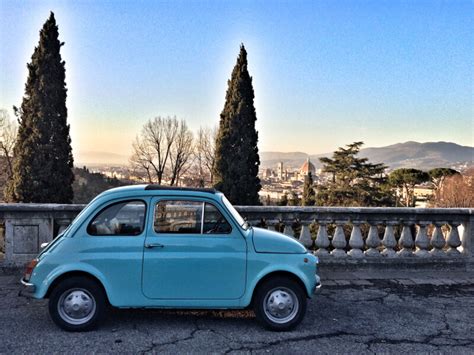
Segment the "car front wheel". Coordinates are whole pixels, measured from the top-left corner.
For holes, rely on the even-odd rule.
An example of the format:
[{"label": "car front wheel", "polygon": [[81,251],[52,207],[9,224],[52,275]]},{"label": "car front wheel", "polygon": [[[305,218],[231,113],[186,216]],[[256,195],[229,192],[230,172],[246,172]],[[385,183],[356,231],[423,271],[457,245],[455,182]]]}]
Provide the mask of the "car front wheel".
[{"label": "car front wheel", "polygon": [[106,300],[104,292],[101,286],[95,281],[85,277],[71,277],[61,282],[55,287],[50,296],[49,303],[49,312],[52,319],[58,326],[67,331],[86,331],[95,328],[104,317],[106,305]]},{"label": "car front wheel", "polygon": [[306,311],[306,296],[305,292],[299,284],[292,279],[281,277],[275,277],[263,283],[258,289],[254,301],[254,309],[257,319],[262,325],[268,329],[278,331],[286,331],[295,328],[302,320]]}]

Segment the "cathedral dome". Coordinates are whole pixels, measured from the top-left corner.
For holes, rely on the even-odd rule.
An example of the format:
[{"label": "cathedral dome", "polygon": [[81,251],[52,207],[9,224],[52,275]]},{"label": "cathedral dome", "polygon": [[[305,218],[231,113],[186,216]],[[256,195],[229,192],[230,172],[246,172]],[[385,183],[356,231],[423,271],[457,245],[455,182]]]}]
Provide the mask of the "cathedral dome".
[{"label": "cathedral dome", "polygon": [[300,173],[306,175],[307,175],[310,171],[313,176],[315,173],[315,166],[311,163],[309,158],[307,158],[306,162],[302,165],[300,169]]}]

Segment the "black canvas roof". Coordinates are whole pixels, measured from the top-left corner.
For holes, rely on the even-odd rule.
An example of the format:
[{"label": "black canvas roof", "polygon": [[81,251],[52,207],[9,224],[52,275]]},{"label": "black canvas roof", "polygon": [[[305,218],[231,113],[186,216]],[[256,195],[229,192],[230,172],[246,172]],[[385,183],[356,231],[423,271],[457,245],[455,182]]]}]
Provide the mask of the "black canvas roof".
[{"label": "black canvas roof", "polygon": [[145,187],[145,190],[158,190],[179,191],[189,191],[202,192],[215,194],[218,191],[212,188],[200,188],[180,187],[173,187],[165,186],[154,184],[150,184]]}]

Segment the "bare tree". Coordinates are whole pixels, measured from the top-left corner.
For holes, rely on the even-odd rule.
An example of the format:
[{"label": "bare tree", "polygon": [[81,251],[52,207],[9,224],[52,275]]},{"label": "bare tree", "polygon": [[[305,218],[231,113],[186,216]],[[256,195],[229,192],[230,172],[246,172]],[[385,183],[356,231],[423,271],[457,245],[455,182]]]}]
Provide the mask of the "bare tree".
[{"label": "bare tree", "polygon": [[184,120],[179,121],[176,117],[157,117],[145,123],[139,136],[137,136],[133,144],[133,154],[130,160],[134,173],[148,183],[156,183],[161,184],[167,179],[171,186],[177,184],[181,175],[189,165],[193,150],[193,136]]},{"label": "bare tree", "polygon": [[474,167],[460,174],[457,174],[446,177],[438,189],[436,189],[430,204],[433,207],[443,207],[450,208],[459,207],[457,208],[466,207],[474,207]]},{"label": "bare tree", "polygon": [[178,183],[180,175],[185,172],[186,168],[189,167],[190,160],[193,154],[193,134],[189,129],[185,121],[181,120],[179,123],[179,125],[176,136],[171,148],[170,157],[170,164],[171,172],[170,185],[172,186]]},{"label": "bare tree", "polygon": [[172,146],[175,140],[178,130],[179,123],[176,117],[168,117],[164,118],[159,116],[146,122],[139,136],[137,136],[133,145],[133,154],[130,160],[134,171],[140,173],[145,171],[148,182],[161,184],[163,180],[165,172],[171,152]]},{"label": "bare tree", "polygon": [[7,110],[3,109],[0,109],[0,155],[6,162],[6,177],[7,179],[11,178],[12,174],[13,164],[13,149],[15,144],[17,133],[17,126],[14,121],[10,119]]},{"label": "bare tree", "polygon": [[199,176],[200,184],[203,188],[206,185],[207,177],[209,177],[209,184],[212,185],[213,183],[213,170],[215,162],[215,145],[217,132],[217,128],[212,129],[207,127],[205,128],[201,127],[198,132],[195,147],[195,157],[196,169]]}]

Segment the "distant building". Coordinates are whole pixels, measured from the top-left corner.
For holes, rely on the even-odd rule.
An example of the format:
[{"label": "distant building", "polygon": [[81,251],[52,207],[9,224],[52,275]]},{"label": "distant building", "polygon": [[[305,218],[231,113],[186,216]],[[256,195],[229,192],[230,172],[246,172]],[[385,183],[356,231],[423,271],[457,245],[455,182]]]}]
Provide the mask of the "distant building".
[{"label": "distant building", "polygon": [[285,179],[285,172],[283,166],[283,162],[279,162],[277,166],[277,177],[281,180]]},{"label": "distant building", "polygon": [[263,175],[262,173],[263,178],[269,178],[273,176],[273,173],[271,169],[268,168],[263,170]]},{"label": "distant building", "polygon": [[300,170],[300,174],[303,176],[309,175],[308,174],[310,171],[313,176],[314,176],[316,171],[315,166],[310,162],[310,158],[308,157],[305,163],[301,166]]}]

